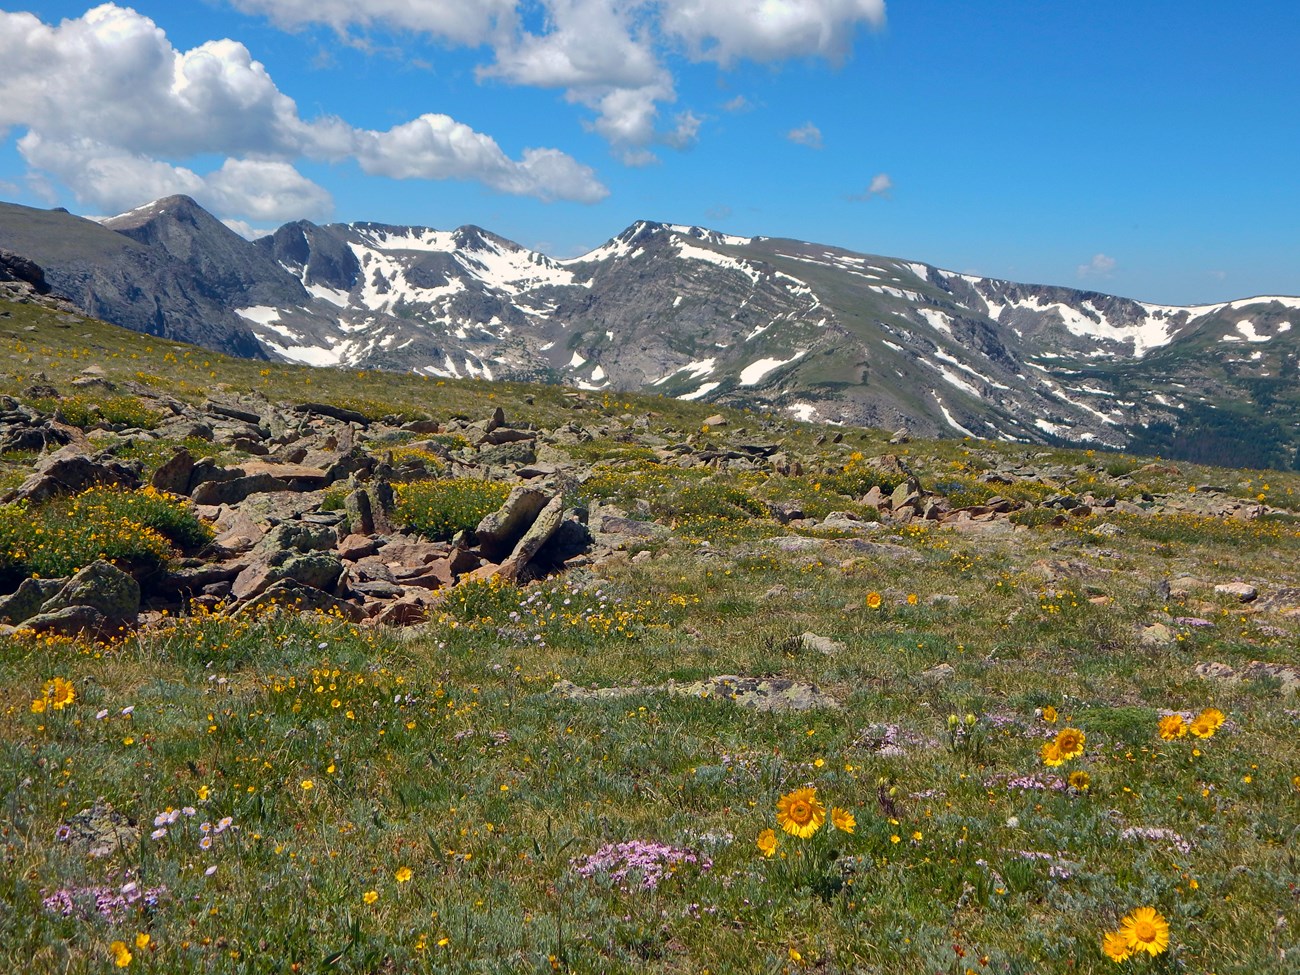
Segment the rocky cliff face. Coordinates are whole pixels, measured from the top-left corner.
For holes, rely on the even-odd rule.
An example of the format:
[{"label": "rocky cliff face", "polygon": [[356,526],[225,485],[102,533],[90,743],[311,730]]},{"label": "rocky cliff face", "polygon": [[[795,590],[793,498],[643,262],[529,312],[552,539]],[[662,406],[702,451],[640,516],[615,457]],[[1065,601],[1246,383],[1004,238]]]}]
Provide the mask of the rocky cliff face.
[{"label": "rocky cliff face", "polygon": [[1197,458],[1256,466],[1289,465],[1300,442],[1296,372],[1300,298],[1266,297],[1198,307],[1168,307],[1098,293],[957,274],[928,265],[791,240],[735,237],[695,227],[638,222],[593,252],[560,262],[474,226],[448,231],[368,223],[320,226],[297,221],[252,244],[237,236],[186,197],[172,197],[98,224],[68,215],[0,205],[0,245],[44,264],[51,284],[93,315],[142,331],[194,341],[223,351],[313,364],[414,371],[430,376],[557,380],[591,390],[642,389],[676,397],[757,406],[806,419],[911,428],[913,432],[1130,447],[1183,456],[1197,444],[1249,445],[1247,452]]}]

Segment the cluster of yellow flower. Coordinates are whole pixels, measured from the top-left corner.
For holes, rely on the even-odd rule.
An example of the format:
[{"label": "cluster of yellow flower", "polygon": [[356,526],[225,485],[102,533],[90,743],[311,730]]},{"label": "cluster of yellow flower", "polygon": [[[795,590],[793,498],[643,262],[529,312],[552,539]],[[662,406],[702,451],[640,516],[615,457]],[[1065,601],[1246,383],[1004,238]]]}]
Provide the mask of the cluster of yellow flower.
[{"label": "cluster of yellow flower", "polygon": [[1116,962],[1122,962],[1145,951],[1151,957],[1166,951],[1170,941],[1168,921],[1154,907],[1139,907],[1123,918],[1118,929],[1105,933],[1102,945],[1103,953]]},{"label": "cluster of yellow flower", "polygon": [[1067,727],[1058,732],[1054,740],[1043,744],[1040,752],[1042,760],[1046,765],[1053,767],[1060,766],[1067,761],[1083,755],[1086,736],[1081,729]]},{"label": "cluster of yellow flower", "polygon": [[1186,736],[1189,732],[1195,737],[1205,739],[1212,737],[1225,721],[1226,717],[1223,712],[1216,708],[1211,707],[1205,709],[1189,722],[1181,714],[1175,713],[1164,716],[1159,720],[1158,727],[1159,734],[1162,739],[1172,741]]},{"label": "cluster of yellow flower", "polygon": [[[812,837],[826,822],[826,808],[816,795],[816,788],[806,787],[794,790],[780,797],[777,802],[776,812],[778,824],[784,832],[803,839]],[[852,835],[857,824],[852,812],[834,805],[830,812],[831,824],[836,829]],[[759,849],[765,856],[772,857],[778,846],[775,830],[769,828],[762,831],[756,841]]]},{"label": "cluster of yellow flower", "polygon": [[72,703],[76,695],[72,683],[63,677],[56,677],[45,683],[42,696],[34,699],[31,704],[31,712],[36,713],[44,713],[47,709],[60,710]]}]

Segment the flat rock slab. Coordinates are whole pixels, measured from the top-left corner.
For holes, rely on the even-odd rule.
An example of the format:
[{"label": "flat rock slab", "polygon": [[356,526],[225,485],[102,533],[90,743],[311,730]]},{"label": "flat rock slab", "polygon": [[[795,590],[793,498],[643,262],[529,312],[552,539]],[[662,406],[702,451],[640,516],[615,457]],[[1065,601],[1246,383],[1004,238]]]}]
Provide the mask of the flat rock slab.
[{"label": "flat rock slab", "polygon": [[1279,682],[1281,691],[1285,694],[1292,694],[1300,692],[1300,669],[1286,665],[1253,660],[1238,671],[1225,663],[1211,661],[1195,665],[1194,672],[1204,679],[1224,680],[1234,683],[1242,681],[1273,680]]},{"label": "flat rock slab", "polygon": [[803,711],[817,709],[840,709],[842,704],[812,684],[781,678],[761,678],[732,675],[720,675],[685,684],[671,680],[663,684],[586,689],[564,680],[556,683],[549,693],[570,700],[611,700],[649,693],[663,693],[673,696],[727,700],[743,707],[759,711]]}]

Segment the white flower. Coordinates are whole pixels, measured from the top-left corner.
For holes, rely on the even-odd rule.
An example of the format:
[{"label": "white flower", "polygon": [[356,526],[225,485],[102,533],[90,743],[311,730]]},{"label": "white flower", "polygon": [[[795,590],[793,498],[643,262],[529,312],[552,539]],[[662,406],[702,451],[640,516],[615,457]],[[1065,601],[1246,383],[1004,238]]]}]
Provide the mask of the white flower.
[{"label": "white flower", "polygon": [[217,865],[214,864],[208,867],[205,871],[205,876],[212,876],[218,870]]},{"label": "white flower", "polygon": [[158,840],[166,836],[168,831],[163,827],[159,827],[150,834],[150,838],[154,840]]},{"label": "white flower", "polygon": [[1015,829],[1019,827],[1020,823],[1019,818],[1013,815],[1007,818],[1006,825],[1008,828]]},{"label": "white flower", "polygon": [[109,712],[108,709],[102,709],[95,714],[96,720],[103,720],[107,717]]}]

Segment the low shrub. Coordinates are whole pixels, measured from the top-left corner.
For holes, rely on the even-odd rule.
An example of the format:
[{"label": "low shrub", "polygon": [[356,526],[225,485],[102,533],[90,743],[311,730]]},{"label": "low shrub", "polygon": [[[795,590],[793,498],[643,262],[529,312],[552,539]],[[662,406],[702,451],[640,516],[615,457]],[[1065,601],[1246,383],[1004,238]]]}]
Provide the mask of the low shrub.
[{"label": "low shrub", "polygon": [[510,492],[505,485],[492,482],[467,479],[439,479],[428,481],[395,484],[397,500],[393,515],[397,523],[430,540],[437,541],[451,540],[459,531],[473,529],[488,514],[500,507]]}]

